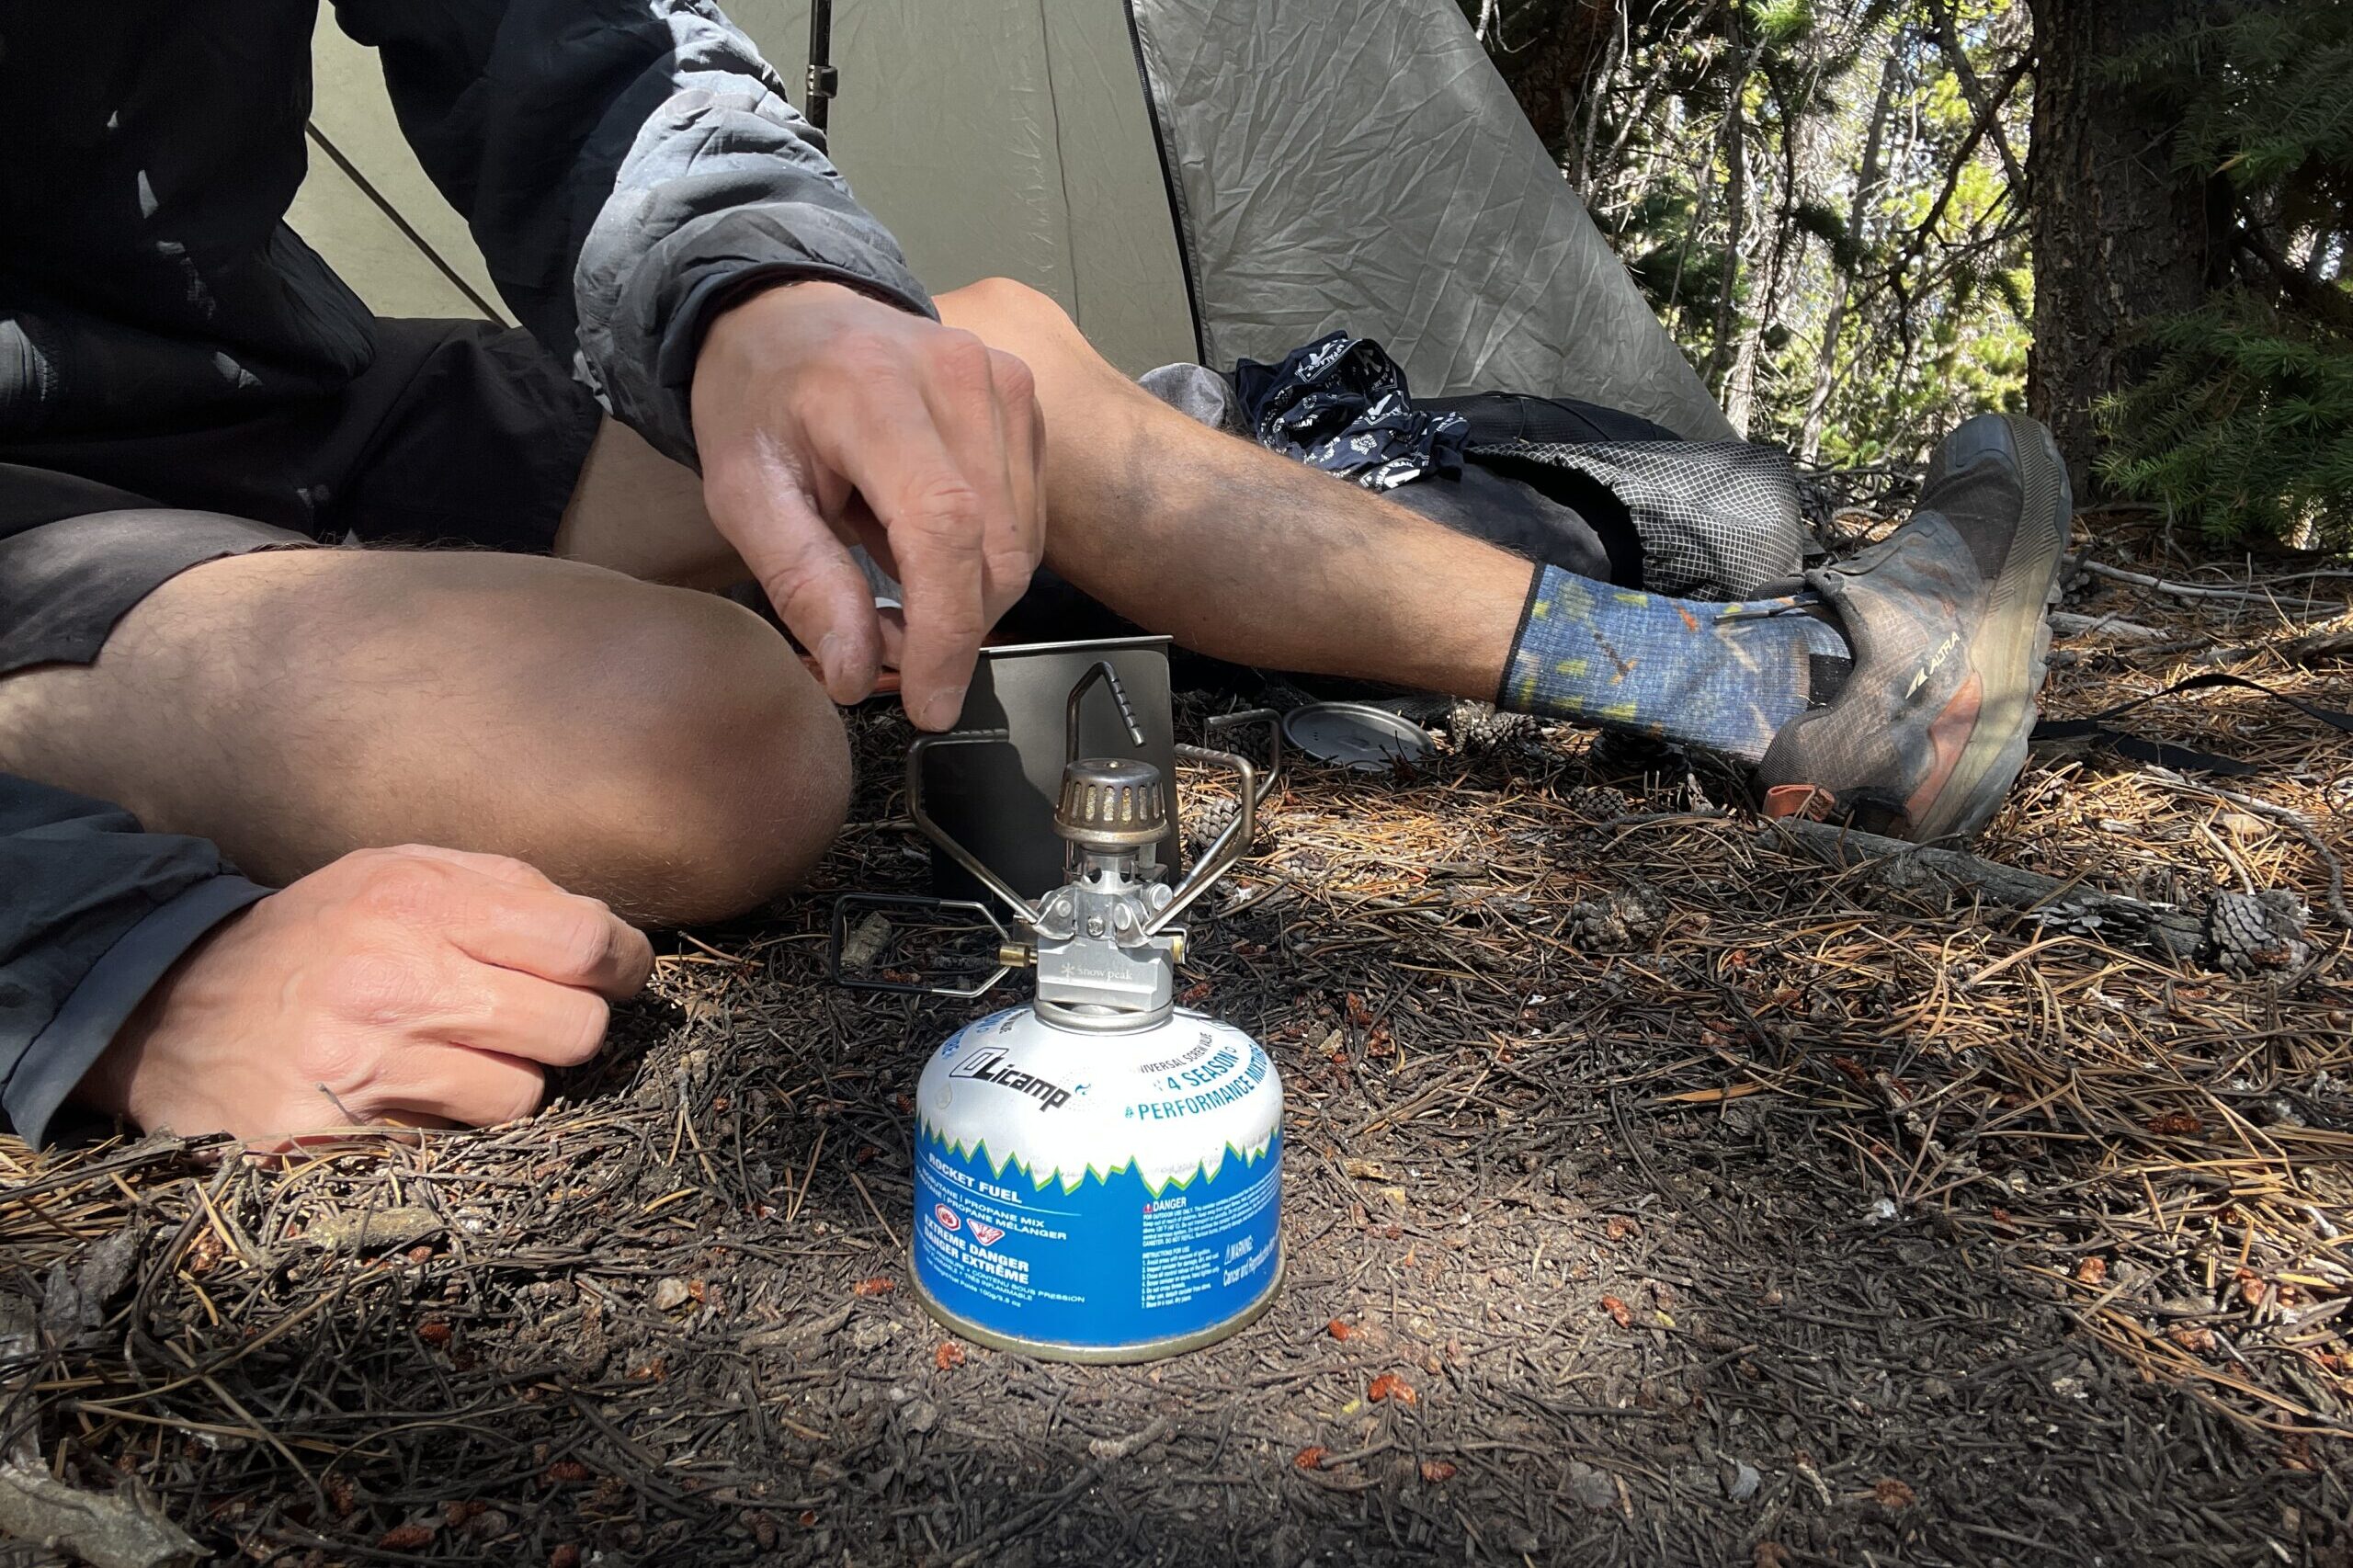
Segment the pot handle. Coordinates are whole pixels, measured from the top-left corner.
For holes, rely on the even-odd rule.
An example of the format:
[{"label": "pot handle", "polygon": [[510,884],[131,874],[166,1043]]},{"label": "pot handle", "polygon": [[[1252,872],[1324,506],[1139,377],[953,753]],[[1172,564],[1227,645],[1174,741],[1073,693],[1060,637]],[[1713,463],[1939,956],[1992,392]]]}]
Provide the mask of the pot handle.
[{"label": "pot handle", "polygon": [[1259,790],[1256,769],[1250,762],[1234,754],[1179,744],[1173,750],[1181,760],[1224,768],[1234,774],[1238,783],[1239,808],[1235,816],[1176,889],[1169,904],[1151,918],[1142,929],[1144,937],[1156,936],[1180,917],[1187,909],[1238,860],[1242,853],[1255,839]]}]

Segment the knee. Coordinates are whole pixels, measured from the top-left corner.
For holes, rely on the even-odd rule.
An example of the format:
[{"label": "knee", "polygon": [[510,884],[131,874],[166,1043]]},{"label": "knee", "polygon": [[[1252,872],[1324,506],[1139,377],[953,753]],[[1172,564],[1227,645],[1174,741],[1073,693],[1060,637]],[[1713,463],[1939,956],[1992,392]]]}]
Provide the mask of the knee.
[{"label": "knee", "polygon": [[993,277],[983,278],[939,297],[942,311],[972,314],[974,318],[1006,323],[1024,323],[1053,330],[1076,331],[1069,314],[1051,296],[1029,285],[1009,278]]},{"label": "knee", "polygon": [[756,616],[721,598],[677,590],[648,590],[663,594],[665,614],[642,618],[608,648],[600,694],[620,722],[597,730],[618,740],[620,755],[599,770],[618,786],[620,801],[597,812],[600,893],[634,920],[666,925],[726,918],[756,907],[802,881],[824,852],[847,816],[852,779],[848,749],[839,717],[783,639]]},{"label": "knee", "polygon": [[937,301],[944,324],[974,333],[992,347],[1015,355],[1037,367],[1039,362],[1067,358],[1092,363],[1101,362],[1067,312],[1050,295],[1017,280],[1001,277],[985,278],[939,296]]}]

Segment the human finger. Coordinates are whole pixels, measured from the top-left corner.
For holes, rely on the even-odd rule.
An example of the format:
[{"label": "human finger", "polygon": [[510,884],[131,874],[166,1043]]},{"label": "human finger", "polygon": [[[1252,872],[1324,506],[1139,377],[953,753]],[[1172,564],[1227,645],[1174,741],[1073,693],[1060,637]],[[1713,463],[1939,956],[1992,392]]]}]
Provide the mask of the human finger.
[{"label": "human finger", "polygon": [[[1026,365],[988,347],[976,335],[948,329],[928,337],[920,387],[950,464],[971,492],[981,554],[983,631],[1018,595],[1018,587],[1006,592],[1011,578],[1027,576],[1027,543],[1035,531],[1029,511],[1035,499],[1017,488],[1016,462],[1009,443],[1021,423],[1010,417],[1005,402],[1009,392],[1027,403],[1032,392]],[[1018,465],[1027,468],[1026,449]]]},{"label": "human finger", "polygon": [[837,529],[868,556],[876,567],[894,583],[901,581],[900,569],[887,530],[861,497],[853,493],[838,511],[828,515],[835,518]]},{"label": "human finger", "polygon": [[515,971],[564,986],[582,987],[616,1001],[637,993],[650,977],[654,956],[647,937],[612,913],[602,902],[550,887],[543,890],[500,886],[483,890],[465,900],[442,929],[457,949],[482,963]]},{"label": "human finger", "polygon": [[706,453],[705,500],[716,528],[735,548],[784,623],[820,663],[827,693],[839,704],[861,701],[872,689],[881,653],[870,585],[844,543],[817,509],[815,498],[793,465],[770,457]]},{"label": "human finger", "polygon": [[[899,594],[904,595],[899,564],[891,549],[888,534],[861,500],[853,495],[841,515],[842,525]],[[897,598],[876,602],[876,615],[881,643],[881,668],[885,675],[878,679],[878,690],[896,690],[895,677],[904,658],[905,624],[904,609]],[[886,591],[878,584],[877,593]]]},{"label": "human finger", "polygon": [[415,1051],[415,1070],[406,1080],[383,1085],[374,1114],[403,1119],[404,1124],[427,1124],[425,1119],[438,1119],[476,1128],[517,1119],[536,1111],[545,1095],[545,1071],[536,1062],[497,1051],[449,1043]]},{"label": "human finger", "polygon": [[984,608],[992,626],[1026,593],[1043,553],[1048,522],[1044,511],[1045,431],[1032,373],[1025,361],[1001,350],[990,350],[995,409],[1011,500],[1008,531],[990,538],[984,554]]},{"label": "human finger", "polygon": [[474,965],[470,975],[447,986],[447,998],[438,1017],[421,1021],[417,1032],[425,1038],[469,1046],[550,1065],[574,1066],[591,1059],[601,1045],[609,1021],[609,1006],[603,997],[586,989],[557,984],[519,971],[486,965]]},{"label": "human finger", "polygon": [[[843,470],[889,536],[890,552],[904,591],[906,634],[902,664],[903,702],[916,725],[936,731],[949,727],[959,713],[984,629],[982,574],[985,524],[982,496],[951,457],[924,400],[903,387],[880,386],[855,404],[833,409],[811,425],[821,459]],[[870,629],[875,622],[869,596],[866,619]]]}]

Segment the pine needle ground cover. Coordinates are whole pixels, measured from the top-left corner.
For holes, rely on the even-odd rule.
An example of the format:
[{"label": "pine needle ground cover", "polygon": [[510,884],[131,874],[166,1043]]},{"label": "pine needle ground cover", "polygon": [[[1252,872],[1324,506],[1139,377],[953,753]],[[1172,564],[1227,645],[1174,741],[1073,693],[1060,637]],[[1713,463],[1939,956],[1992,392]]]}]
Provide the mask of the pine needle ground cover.
[{"label": "pine needle ground cover", "polygon": [[[2227,781],[2096,753],[2040,752],[1979,853],[2067,887],[2032,912],[1939,877],[1893,878],[1763,834],[1679,765],[1554,729],[1494,726],[1396,778],[1294,767],[1256,857],[1199,929],[1187,998],[1265,1039],[1288,1084],[1287,1288],[1269,1317],[1224,1345],[1143,1369],[1050,1366],[949,1341],[914,1305],[906,1274],[910,1094],[922,1059],[978,1006],[856,995],[823,983],[824,896],[672,941],[651,999],[622,1015],[612,1051],[537,1119],[486,1132],[355,1138],[271,1166],[164,1138],[42,1156],[0,1144],[0,1338],[8,1455],[86,1494],[147,1498],[206,1551],[246,1563],[1668,1563],[2345,1562],[2353,1494],[2353,938],[2330,891],[2353,846],[2353,740],[2256,692],[2206,688],[2137,711],[2141,731],[2259,765]],[[2114,528],[2072,597],[2048,706],[2083,715],[2216,668],[2337,708],[2348,687],[2347,580],[2304,565],[2197,571],[2120,548]],[[2168,902],[2195,915],[2216,891],[2284,891],[2310,911],[2301,947],[2240,971],[2164,950],[2086,898]],[[858,721],[867,786],[824,887],[915,888],[925,875],[892,787],[904,728],[879,713]]]}]

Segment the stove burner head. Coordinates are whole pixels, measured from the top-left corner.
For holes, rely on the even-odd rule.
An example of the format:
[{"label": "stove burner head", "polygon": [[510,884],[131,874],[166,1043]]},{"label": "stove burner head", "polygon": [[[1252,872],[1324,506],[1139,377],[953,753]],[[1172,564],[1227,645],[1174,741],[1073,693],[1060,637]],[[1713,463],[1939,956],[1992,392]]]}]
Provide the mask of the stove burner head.
[{"label": "stove burner head", "polygon": [[1064,767],[1054,827],[1060,836],[1083,849],[1105,852],[1138,848],[1156,844],[1166,832],[1168,821],[1167,790],[1159,768],[1134,758],[1096,758],[1073,761]]}]

